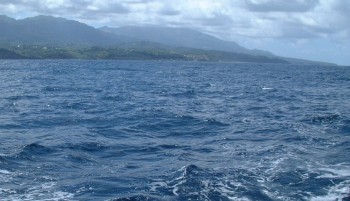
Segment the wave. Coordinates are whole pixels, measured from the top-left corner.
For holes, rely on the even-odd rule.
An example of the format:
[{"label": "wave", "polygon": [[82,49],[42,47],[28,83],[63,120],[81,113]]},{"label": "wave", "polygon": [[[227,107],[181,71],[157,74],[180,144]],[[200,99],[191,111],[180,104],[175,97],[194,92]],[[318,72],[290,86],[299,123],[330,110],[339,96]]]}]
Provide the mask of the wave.
[{"label": "wave", "polygon": [[[151,196],[143,195],[132,195],[134,196],[123,197],[111,199],[108,201],[160,201],[165,200],[166,196],[160,197]],[[172,200],[171,198],[170,200]]]},{"label": "wave", "polygon": [[10,96],[5,98],[6,100],[13,101],[28,100],[32,100],[39,99],[40,97],[36,95],[18,95],[14,96]]},{"label": "wave", "polygon": [[[40,177],[26,180],[22,178],[28,176],[25,172],[16,171],[0,170],[0,181],[1,179],[0,188],[0,200],[5,201],[24,200],[22,201],[37,200],[70,200],[74,201],[74,194],[63,190],[57,187],[57,181],[51,177],[45,176]],[[38,182],[32,182],[36,180]]]},{"label": "wave", "polygon": [[32,144],[25,145],[19,153],[17,153],[15,157],[18,158],[26,159],[31,160],[41,156],[41,157],[50,155],[57,151],[53,148],[47,147],[36,143],[32,143]]},{"label": "wave", "polygon": [[59,148],[63,149],[67,149],[72,150],[84,152],[100,152],[110,148],[110,147],[105,145],[101,143],[95,142],[85,142],[81,143],[67,143],[59,146]]},{"label": "wave", "polygon": [[349,142],[350,122],[348,102],[349,92],[349,69],[295,66],[283,68],[266,64],[247,64],[172,62],[114,61],[11,61],[0,65],[4,67],[0,73],[2,93],[0,102],[1,120],[0,131],[2,138],[0,145],[0,200],[179,200],[211,200],[270,201],[285,200],[292,201],[349,199],[349,188],[350,146]]},{"label": "wave", "polygon": [[326,124],[326,123],[330,124],[328,123],[333,123],[337,121],[341,118],[341,115],[339,114],[328,114],[326,115],[317,115],[310,118],[310,121],[313,123],[321,123]]},{"label": "wave", "polygon": [[[248,193],[243,193],[250,190],[246,187],[239,181],[230,180],[224,173],[219,172],[215,172],[203,169],[195,165],[188,165],[181,168],[168,178],[167,177],[167,181],[162,180],[154,181],[150,184],[149,188],[151,193],[157,193],[170,196],[174,200],[221,200],[225,201],[232,200],[240,200],[242,201],[255,200],[248,197]],[[248,172],[240,170],[243,175]],[[267,197],[263,193],[259,196]]]},{"label": "wave", "polygon": [[[350,130],[350,117],[344,114],[338,113],[330,113],[328,114],[321,114],[305,117],[302,121],[304,124],[305,122],[304,126],[309,125],[315,126],[314,128],[319,130],[323,129],[324,130],[328,129],[328,132],[329,132],[331,128],[333,132],[336,132],[343,135],[349,132]],[[315,127],[317,126],[323,126],[321,127]]]},{"label": "wave", "polygon": [[55,182],[46,182],[39,185],[35,185],[30,187],[23,190],[15,190],[7,188],[1,188],[0,186],[0,199],[3,201],[12,201],[19,200],[23,201],[40,200],[67,200],[74,201],[74,194],[72,193],[66,192],[55,188],[56,184]]},{"label": "wave", "polygon": [[346,182],[342,182],[334,186],[330,187],[324,195],[313,196],[308,200],[313,201],[349,201],[350,199],[350,181],[344,181]]}]

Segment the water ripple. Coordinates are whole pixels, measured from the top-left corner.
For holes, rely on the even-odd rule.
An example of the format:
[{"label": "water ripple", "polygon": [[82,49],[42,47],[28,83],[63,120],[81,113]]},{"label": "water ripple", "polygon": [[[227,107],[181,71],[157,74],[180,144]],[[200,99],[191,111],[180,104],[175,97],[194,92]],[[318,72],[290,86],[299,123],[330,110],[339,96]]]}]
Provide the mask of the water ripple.
[{"label": "water ripple", "polygon": [[348,200],[350,195],[349,187],[350,135],[350,107],[346,100],[350,100],[350,69],[341,67],[232,63],[223,63],[144,61],[70,61],[0,60],[0,200],[225,200],[274,200],[304,201],[309,200]]}]

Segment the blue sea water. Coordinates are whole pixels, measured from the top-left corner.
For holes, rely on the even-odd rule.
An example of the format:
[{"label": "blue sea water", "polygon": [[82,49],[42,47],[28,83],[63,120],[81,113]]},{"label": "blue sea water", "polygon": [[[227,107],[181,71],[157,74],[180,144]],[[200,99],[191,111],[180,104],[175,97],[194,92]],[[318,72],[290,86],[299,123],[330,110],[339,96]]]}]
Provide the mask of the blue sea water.
[{"label": "blue sea water", "polygon": [[221,63],[146,61],[12,60],[1,60],[0,65],[0,201],[21,200],[180,200],[297,201],[301,200],[324,201],[350,201],[350,68],[333,66],[308,66],[280,64]]}]

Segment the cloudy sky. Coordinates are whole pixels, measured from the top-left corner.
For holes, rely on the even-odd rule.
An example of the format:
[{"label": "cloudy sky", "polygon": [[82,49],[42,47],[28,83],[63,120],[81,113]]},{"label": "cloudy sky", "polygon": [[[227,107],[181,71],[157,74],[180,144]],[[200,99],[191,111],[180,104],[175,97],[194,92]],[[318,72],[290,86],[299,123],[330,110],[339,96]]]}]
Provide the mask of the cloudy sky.
[{"label": "cloudy sky", "polygon": [[18,19],[42,14],[63,17],[80,21],[96,27],[106,26],[117,27],[128,25],[155,25],[191,28],[214,35],[222,39],[234,41],[247,48],[268,50],[278,55],[292,57],[332,62],[343,65],[350,65],[350,0],[0,0],[0,13]]}]

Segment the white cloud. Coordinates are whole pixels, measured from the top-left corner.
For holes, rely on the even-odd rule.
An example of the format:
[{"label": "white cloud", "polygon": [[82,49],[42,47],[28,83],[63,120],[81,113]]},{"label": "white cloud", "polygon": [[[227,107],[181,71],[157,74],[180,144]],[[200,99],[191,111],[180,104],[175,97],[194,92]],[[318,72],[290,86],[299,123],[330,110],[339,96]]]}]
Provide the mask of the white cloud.
[{"label": "white cloud", "polygon": [[252,11],[259,12],[305,12],[310,10],[317,6],[319,2],[319,0],[287,0],[289,1],[281,0],[245,0],[246,4],[246,8],[247,8]]},{"label": "white cloud", "polygon": [[272,38],[276,37],[299,38],[307,38],[333,34],[345,37],[350,25],[350,1],[336,0],[292,0],[288,1],[282,0],[220,0],[216,1],[208,0],[180,0],[176,1],[166,0],[76,0],[14,0],[12,1],[4,0],[0,2],[2,13],[17,17],[17,13],[22,11],[33,15],[42,14],[51,14],[57,16],[73,18],[89,21],[94,24],[111,23],[110,26],[120,26],[131,24],[181,25],[199,28],[203,30],[214,31],[214,29],[236,31],[229,34],[245,35],[248,37]]},{"label": "white cloud", "polygon": [[[350,1],[346,0],[233,0],[148,0],[10,0],[1,0],[0,5],[0,13],[19,18],[41,14],[58,16],[78,20],[96,26],[106,25],[115,27],[128,25],[147,24],[170,26],[183,26],[200,30],[213,34],[222,38],[236,40],[242,44],[246,44],[253,48],[267,47],[272,40],[279,44],[286,44],[289,48],[296,44],[300,45],[297,41],[304,41],[304,45],[309,43],[308,48],[316,45],[314,41],[325,40],[329,41],[322,43],[328,46],[332,44],[342,44],[347,47],[350,42]],[[277,50],[281,45],[276,45],[276,48],[269,48],[278,53],[285,50]],[[348,49],[344,47],[339,49]],[[248,40],[253,42],[246,42]]]}]

